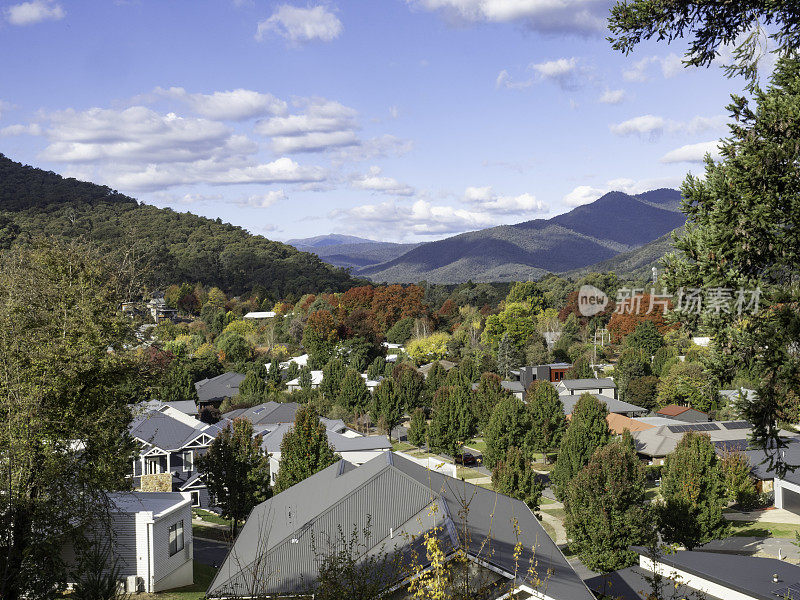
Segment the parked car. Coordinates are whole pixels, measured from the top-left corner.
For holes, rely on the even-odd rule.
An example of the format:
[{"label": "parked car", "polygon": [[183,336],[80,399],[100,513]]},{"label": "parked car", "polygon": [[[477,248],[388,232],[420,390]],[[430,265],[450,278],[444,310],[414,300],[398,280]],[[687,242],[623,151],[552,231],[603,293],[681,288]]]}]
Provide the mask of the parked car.
[{"label": "parked car", "polygon": [[455,464],[459,464],[465,466],[473,466],[477,465],[477,461],[475,456],[470,453],[466,452],[464,453],[459,453],[455,455]]}]

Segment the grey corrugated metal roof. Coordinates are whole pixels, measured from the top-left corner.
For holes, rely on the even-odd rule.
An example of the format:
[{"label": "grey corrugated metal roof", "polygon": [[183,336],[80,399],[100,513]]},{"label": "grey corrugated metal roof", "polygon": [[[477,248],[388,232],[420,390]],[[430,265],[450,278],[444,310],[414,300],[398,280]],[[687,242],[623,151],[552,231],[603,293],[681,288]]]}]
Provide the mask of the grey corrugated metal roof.
[{"label": "grey corrugated metal roof", "polygon": [[225,417],[232,420],[235,418],[247,418],[255,425],[262,425],[294,422],[297,411],[300,405],[295,402],[277,403],[279,402],[270,401],[249,408],[237,409],[224,414]]},{"label": "grey corrugated metal roof", "polygon": [[133,513],[145,511],[152,512],[156,516],[172,510],[181,504],[190,501],[178,492],[137,492],[128,491],[124,492],[116,492],[107,494],[110,502],[112,511],[122,513]]},{"label": "grey corrugated metal roof", "polygon": [[558,383],[565,385],[564,386],[566,389],[587,389],[616,388],[616,385],[612,379],[608,378],[586,378],[582,379],[565,379]]},{"label": "grey corrugated metal roof", "polygon": [[238,395],[238,388],[240,384],[244,379],[245,375],[234,372],[228,372],[212,378],[199,381],[194,384],[198,397],[200,403],[221,402],[226,398],[230,398]]},{"label": "grey corrugated metal roof", "polygon": [[[634,412],[647,413],[648,410],[608,396],[595,394],[593,395],[606,405],[609,413],[613,413],[624,414]],[[564,412],[566,416],[573,412],[574,408],[581,396],[579,395],[565,395],[559,396],[564,406]]]},{"label": "grey corrugated metal roof", "polygon": [[[778,559],[736,555],[701,551],[679,551],[658,558],[659,562],[701,577],[725,588],[743,593],[747,596],[764,600],[772,600],[783,597],[780,591],[788,586],[800,584],[800,566]],[[634,547],[633,550],[643,554],[647,553],[646,549]],[[773,582],[773,574],[778,574],[778,583]]]},{"label": "grey corrugated metal roof", "polygon": [[[336,536],[340,526],[347,536],[354,528],[361,532],[370,522],[370,537],[362,540],[371,549],[404,552],[413,542],[411,538],[431,529],[435,525],[442,526],[453,542],[467,546],[468,553],[503,571],[514,573],[514,548],[519,540],[523,547],[518,578],[532,585],[527,572],[528,560],[535,560],[538,575],[544,579],[548,597],[560,600],[589,600],[594,598],[524,503],[434,472],[392,453],[386,453],[356,468],[342,460],[254,508],[239,536],[208,589],[208,597],[224,597],[235,592],[246,595],[253,592],[252,575],[258,563],[268,564],[270,577],[263,577],[263,586],[256,591],[265,594],[288,594],[306,591],[316,578],[318,566],[312,547],[312,538],[318,544],[327,535]],[[461,511],[464,497],[469,500],[469,515]],[[464,539],[464,531],[469,532],[469,539]],[[485,541],[491,528],[491,540]]]},{"label": "grey corrugated metal roof", "polygon": [[[652,590],[652,583],[647,580],[653,576],[652,572],[638,566],[634,566],[593,577],[585,580],[588,587],[602,596],[617,600],[648,600],[648,596]],[[676,583],[665,577],[660,584],[661,598],[694,598],[697,594],[697,590],[683,584]],[[703,600],[723,600],[716,596],[702,594]]]},{"label": "grey corrugated metal roof", "polygon": [[169,416],[157,411],[150,411],[139,417],[133,424],[130,431],[131,435],[151,445],[164,450],[176,450],[181,448],[187,440],[195,434],[199,435],[202,431],[189,426]]},{"label": "grey corrugated metal roof", "polygon": [[[342,452],[364,450],[370,450],[391,449],[391,444],[386,436],[368,436],[348,437],[343,435],[332,429],[326,429],[328,442],[336,452]],[[283,438],[293,427],[293,423],[285,423],[278,425],[263,436],[262,447],[266,452],[275,453],[280,452],[280,448]]]}]

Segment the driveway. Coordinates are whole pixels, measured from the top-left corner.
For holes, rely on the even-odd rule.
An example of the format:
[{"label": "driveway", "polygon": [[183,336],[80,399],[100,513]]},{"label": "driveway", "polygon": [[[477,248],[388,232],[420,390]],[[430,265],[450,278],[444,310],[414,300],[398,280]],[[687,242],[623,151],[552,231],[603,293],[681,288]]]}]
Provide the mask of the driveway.
[{"label": "driveway", "polygon": [[194,559],[201,563],[217,568],[222,564],[228,552],[228,546],[221,542],[216,542],[208,540],[194,538],[193,542],[194,548]]}]

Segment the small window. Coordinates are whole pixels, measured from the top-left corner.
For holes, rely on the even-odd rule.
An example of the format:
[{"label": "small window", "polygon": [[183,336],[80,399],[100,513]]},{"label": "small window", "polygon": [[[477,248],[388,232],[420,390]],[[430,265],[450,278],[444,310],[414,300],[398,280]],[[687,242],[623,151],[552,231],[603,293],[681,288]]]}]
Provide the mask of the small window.
[{"label": "small window", "polygon": [[190,494],[191,494],[192,504],[193,507],[200,507],[200,492],[198,491],[191,491]]},{"label": "small window", "polygon": [[194,456],[193,451],[189,450],[183,452],[183,472],[193,471],[193,460]]},{"label": "small window", "polygon": [[172,556],[184,549],[184,524],[182,520],[169,527],[169,554]]}]

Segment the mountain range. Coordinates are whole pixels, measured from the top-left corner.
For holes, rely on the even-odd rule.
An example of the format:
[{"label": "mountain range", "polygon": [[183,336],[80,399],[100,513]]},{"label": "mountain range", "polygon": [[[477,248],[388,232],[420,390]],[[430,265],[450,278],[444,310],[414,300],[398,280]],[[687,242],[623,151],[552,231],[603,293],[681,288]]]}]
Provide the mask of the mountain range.
[{"label": "mountain range", "polygon": [[505,225],[461,234],[441,240],[419,244],[397,244],[360,239],[339,241],[343,236],[328,236],[292,241],[298,249],[312,251],[331,264],[351,268],[353,273],[378,282],[415,282],[423,280],[433,283],[492,282],[536,279],[549,272],[570,273],[585,270],[616,270],[625,275],[649,275],[650,267],[671,248],[669,233],[685,224],[685,217],[680,211],[681,196],[678,190],[659,189],[635,195],[611,191],[594,202],[549,219],[537,219],[513,225]]}]

